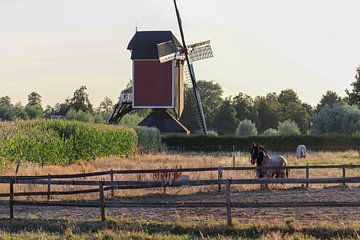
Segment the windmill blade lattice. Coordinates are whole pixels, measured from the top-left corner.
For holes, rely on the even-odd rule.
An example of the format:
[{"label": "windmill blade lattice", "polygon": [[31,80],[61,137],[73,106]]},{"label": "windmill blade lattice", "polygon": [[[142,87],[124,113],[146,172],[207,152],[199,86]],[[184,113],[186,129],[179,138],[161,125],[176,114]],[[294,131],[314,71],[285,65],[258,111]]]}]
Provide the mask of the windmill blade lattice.
[{"label": "windmill blade lattice", "polygon": [[195,44],[193,48],[191,47],[193,46],[189,46],[187,47],[192,50],[189,51],[189,58],[191,62],[193,62],[209,58],[212,58],[213,56],[212,47],[211,49],[210,41],[206,41],[208,42],[202,42],[205,44],[199,43],[203,45],[199,46],[196,46],[200,44]]},{"label": "windmill blade lattice", "polygon": [[158,54],[160,62],[163,63],[176,59],[176,55],[178,51],[177,47],[176,46],[172,41],[168,41],[168,42],[161,43],[157,45],[158,50]]}]

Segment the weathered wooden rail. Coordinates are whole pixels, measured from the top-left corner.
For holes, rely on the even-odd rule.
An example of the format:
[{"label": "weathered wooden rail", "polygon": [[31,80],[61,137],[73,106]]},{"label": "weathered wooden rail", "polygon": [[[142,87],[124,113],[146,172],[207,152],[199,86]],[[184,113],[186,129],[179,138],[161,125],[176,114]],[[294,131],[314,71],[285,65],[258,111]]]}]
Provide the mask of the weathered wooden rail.
[{"label": "weathered wooden rail", "polygon": [[[235,167],[201,168],[165,169],[133,170],[114,170],[91,173],[35,176],[0,176],[0,184],[9,184],[9,193],[1,193],[0,198],[9,198],[9,201],[0,201],[1,203],[9,205],[9,215],[11,219],[14,218],[14,206],[48,206],[92,208],[100,208],[100,214],[103,221],[106,219],[105,208],[225,208],[227,215],[227,224],[232,225],[231,208],[280,208],[284,207],[293,208],[299,207],[303,208],[308,207],[360,207],[360,202],[270,202],[253,204],[249,203],[237,203],[231,201],[231,186],[238,185],[261,184],[303,184],[308,187],[311,184],[344,184],[351,183],[360,184],[360,177],[346,177],[346,169],[351,169],[360,168],[360,165],[341,165],[319,166],[288,166],[283,168],[290,169],[305,169],[305,178],[273,179],[222,179],[223,171],[240,171],[256,170],[259,168],[253,167]],[[105,191],[110,191],[113,198],[115,189],[143,189],[147,188],[195,186],[211,186],[209,185],[219,186],[220,191],[221,186],[225,186],[224,202],[145,202],[141,203],[125,202],[109,202],[105,200]],[[218,180],[170,180],[148,181],[115,181],[113,177],[117,174],[141,174],[171,172],[199,172],[202,171],[218,171]],[[91,202],[80,202],[50,201],[50,196],[61,195],[86,194],[84,193],[99,193],[99,199]],[[309,169],[342,169],[342,176],[338,178],[310,178]],[[46,192],[14,192],[14,185],[20,185],[25,184],[44,185],[48,186]],[[83,190],[61,191],[51,191],[51,186],[85,186],[93,188]],[[47,201],[23,201],[14,199],[20,196],[47,196]],[[109,181],[100,180],[71,180],[69,179],[99,176],[104,176],[109,175]]]}]

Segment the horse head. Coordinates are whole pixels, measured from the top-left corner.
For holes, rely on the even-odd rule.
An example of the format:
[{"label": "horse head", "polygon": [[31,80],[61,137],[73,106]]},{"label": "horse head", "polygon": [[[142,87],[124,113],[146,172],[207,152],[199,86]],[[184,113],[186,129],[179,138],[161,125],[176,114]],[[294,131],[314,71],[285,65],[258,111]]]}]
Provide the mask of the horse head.
[{"label": "horse head", "polygon": [[264,157],[265,153],[264,154],[265,148],[265,146],[264,145],[256,144],[254,142],[251,152],[251,164],[253,164],[253,166],[256,162],[258,166],[259,165],[260,165]]}]

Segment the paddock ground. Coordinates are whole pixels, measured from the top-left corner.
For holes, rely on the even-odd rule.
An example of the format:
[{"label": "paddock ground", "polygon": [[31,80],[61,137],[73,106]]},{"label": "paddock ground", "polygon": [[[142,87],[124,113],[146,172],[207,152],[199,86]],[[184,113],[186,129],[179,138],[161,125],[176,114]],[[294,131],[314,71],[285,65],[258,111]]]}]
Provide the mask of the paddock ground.
[{"label": "paddock ground", "polygon": [[[313,207],[311,208],[280,208],[272,209],[266,208],[232,209],[232,213],[233,219],[242,223],[266,222],[270,223],[274,221],[279,222],[289,219],[293,220],[304,225],[321,224],[321,222],[331,222],[337,224],[351,224],[360,220],[360,208],[331,208]],[[360,187],[334,186],[319,189],[288,188],[284,189],[238,191],[232,192],[232,202],[237,202],[252,203],[255,207],[257,202],[274,202],[278,201],[285,202],[326,201],[338,201],[355,202],[360,200]],[[151,209],[147,208],[139,209],[113,209],[107,208],[106,211],[107,216],[115,218],[121,218],[133,220],[158,221],[176,221],[187,220],[191,221],[214,220],[226,220],[226,214],[225,209]],[[95,208],[85,208],[41,207],[35,207],[15,206],[15,218],[52,219],[70,218],[77,219],[94,219],[99,218],[99,209]],[[116,199],[108,199],[108,201],[127,202],[172,202],[176,201],[197,202],[224,202],[224,194],[212,191],[186,195],[162,195],[158,194],[146,196],[132,197],[116,197]],[[9,210],[8,206],[0,205],[0,218],[8,218]]]}]

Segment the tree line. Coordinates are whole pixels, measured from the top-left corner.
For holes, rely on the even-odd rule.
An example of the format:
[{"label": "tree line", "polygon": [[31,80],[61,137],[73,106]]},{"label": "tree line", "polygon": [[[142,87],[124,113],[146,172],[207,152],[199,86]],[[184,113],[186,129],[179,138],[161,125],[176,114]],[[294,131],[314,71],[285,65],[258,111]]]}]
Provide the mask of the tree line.
[{"label": "tree line", "polygon": [[[360,130],[360,66],[356,70],[355,80],[351,85],[351,89],[345,89],[346,97],[342,98],[335,92],[329,90],[323,94],[319,103],[314,107],[302,101],[293,89],[284,89],[279,93],[271,92],[263,96],[252,97],[241,92],[234,96],[223,97],[223,90],[219,84],[212,81],[198,81],[205,116],[209,129],[213,134],[226,135],[231,135],[235,134],[244,136],[255,135],[285,135],[308,134],[358,134]],[[42,99],[39,93],[33,92],[28,95],[28,103],[24,106],[20,103],[13,104],[9,96],[0,97],[0,121],[23,120],[61,116],[67,119],[100,123],[106,121],[113,109],[114,103],[106,96],[96,109],[90,102],[86,86],[82,86],[76,90],[71,98],[66,98],[64,102],[42,108]],[[183,124],[193,132],[199,131],[196,110],[196,103],[191,86],[185,85],[184,111],[180,120]],[[148,114],[149,110],[141,110],[127,115],[121,120],[120,124],[135,126]],[[130,82],[122,92],[131,92],[131,84]]]}]

